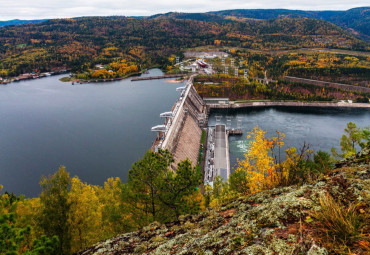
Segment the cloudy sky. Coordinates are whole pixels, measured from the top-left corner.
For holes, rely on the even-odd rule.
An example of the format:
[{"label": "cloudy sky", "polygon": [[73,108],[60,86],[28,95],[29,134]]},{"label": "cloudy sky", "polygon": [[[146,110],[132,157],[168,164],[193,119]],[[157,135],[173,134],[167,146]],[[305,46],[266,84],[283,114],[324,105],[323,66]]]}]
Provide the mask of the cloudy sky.
[{"label": "cloudy sky", "polygon": [[19,19],[33,19],[56,18],[87,16],[105,16],[114,15],[137,16],[144,16],[172,11],[183,12],[200,12],[230,9],[257,9],[261,8],[266,9],[280,8],[310,10],[346,10],[354,7],[365,6],[369,6],[369,0],[312,0],[308,1],[286,0],[150,0],[53,0],[0,0],[0,20]]}]

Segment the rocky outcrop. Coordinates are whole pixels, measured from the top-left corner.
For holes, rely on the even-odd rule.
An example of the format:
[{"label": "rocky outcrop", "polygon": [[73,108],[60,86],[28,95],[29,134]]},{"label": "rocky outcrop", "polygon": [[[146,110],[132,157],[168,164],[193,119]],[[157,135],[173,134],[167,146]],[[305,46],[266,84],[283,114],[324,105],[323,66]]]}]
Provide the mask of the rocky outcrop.
[{"label": "rocky outcrop", "polygon": [[338,168],[348,166],[367,165],[369,165],[370,163],[370,146],[367,146],[369,147],[363,149],[354,156],[338,161],[335,165]]},{"label": "rocky outcrop", "polygon": [[[197,215],[190,215],[182,216],[176,221],[164,224],[154,223],[137,231],[117,236],[78,253],[79,255],[96,254],[308,254],[312,255],[329,254],[325,243],[317,236],[316,221],[309,217],[313,212],[321,209],[319,200],[320,194],[327,193],[344,205],[348,205],[359,201],[363,203],[365,210],[369,210],[370,202],[370,168],[367,160],[359,164],[335,170],[315,182],[301,186],[283,187],[257,193],[246,197],[242,197],[225,205],[218,210],[209,209]],[[357,254],[366,254],[360,246],[351,252]]]}]

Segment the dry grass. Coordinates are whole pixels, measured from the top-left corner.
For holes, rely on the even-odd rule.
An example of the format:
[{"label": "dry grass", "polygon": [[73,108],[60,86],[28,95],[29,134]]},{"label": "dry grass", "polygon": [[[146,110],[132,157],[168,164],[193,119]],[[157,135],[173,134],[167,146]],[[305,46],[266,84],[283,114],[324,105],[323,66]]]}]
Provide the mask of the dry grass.
[{"label": "dry grass", "polygon": [[351,204],[347,207],[336,201],[328,194],[320,195],[320,200],[321,210],[313,213],[312,215],[318,222],[318,230],[321,234],[324,240],[323,240],[328,246],[337,251],[345,249],[345,250],[349,251],[354,248],[358,247],[358,245],[364,242],[368,243],[369,236],[363,233],[363,229],[368,223],[368,215],[363,210],[360,203],[355,203]]}]

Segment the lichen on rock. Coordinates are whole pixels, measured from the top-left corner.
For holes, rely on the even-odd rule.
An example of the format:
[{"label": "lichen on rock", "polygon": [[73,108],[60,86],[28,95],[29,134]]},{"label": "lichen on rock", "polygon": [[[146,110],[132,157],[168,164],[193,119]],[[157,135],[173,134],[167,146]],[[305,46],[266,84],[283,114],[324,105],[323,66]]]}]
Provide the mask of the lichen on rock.
[{"label": "lichen on rock", "polygon": [[[348,163],[343,163],[345,167],[334,171],[314,182],[300,186],[277,188],[256,193],[247,197],[241,197],[221,207],[219,211],[209,208],[197,215],[181,215],[177,221],[163,224],[155,222],[137,231],[118,236],[98,244],[78,253],[79,255],[96,254],[259,254],[297,254],[324,255],[328,254],[327,245],[316,238],[314,229],[315,223],[310,216],[313,212],[321,210],[319,198],[323,193],[327,193],[345,205],[360,201],[365,207],[370,208],[370,168],[367,159],[358,160],[354,158]],[[361,162],[360,166],[355,166],[353,162]]]}]

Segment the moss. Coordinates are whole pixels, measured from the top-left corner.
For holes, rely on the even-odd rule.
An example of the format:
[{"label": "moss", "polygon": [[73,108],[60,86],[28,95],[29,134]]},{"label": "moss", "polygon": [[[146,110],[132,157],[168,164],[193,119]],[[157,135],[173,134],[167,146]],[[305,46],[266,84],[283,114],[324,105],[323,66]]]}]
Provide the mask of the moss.
[{"label": "moss", "polygon": [[294,234],[290,234],[289,233],[288,238],[287,240],[292,243],[296,243],[297,241],[297,236],[293,235]]},{"label": "moss", "polygon": [[188,221],[182,226],[186,229],[193,229],[195,225],[189,221]]},{"label": "moss", "polygon": [[241,254],[256,255],[273,255],[274,253],[274,252],[265,247],[261,245],[253,244],[255,245],[250,246],[245,248],[239,252],[235,253],[237,254]]},{"label": "moss", "polygon": [[162,242],[166,239],[160,236],[156,236],[154,237],[151,239],[150,238],[150,242],[157,242],[155,243],[159,242]]},{"label": "moss", "polygon": [[326,249],[325,248],[321,248],[314,244],[307,253],[307,255],[327,255],[328,253]]},{"label": "moss", "polygon": [[147,244],[146,246],[144,243],[139,245],[134,249],[135,254],[136,253],[140,253],[138,254],[145,252],[147,249]]},{"label": "moss", "polygon": [[291,245],[289,244],[284,240],[276,238],[273,238],[270,244],[268,244],[269,248],[273,251],[279,254],[293,254],[294,251],[296,247],[294,246],[296,245]]}]

